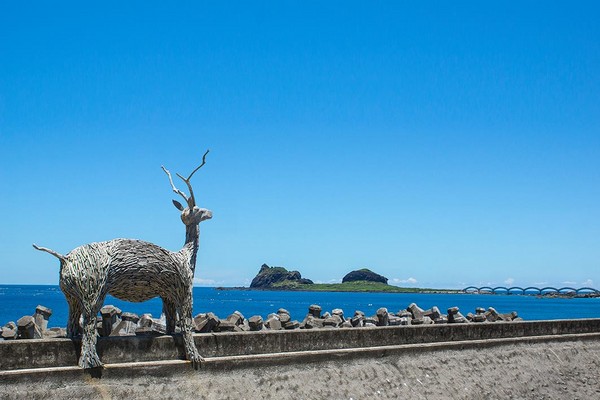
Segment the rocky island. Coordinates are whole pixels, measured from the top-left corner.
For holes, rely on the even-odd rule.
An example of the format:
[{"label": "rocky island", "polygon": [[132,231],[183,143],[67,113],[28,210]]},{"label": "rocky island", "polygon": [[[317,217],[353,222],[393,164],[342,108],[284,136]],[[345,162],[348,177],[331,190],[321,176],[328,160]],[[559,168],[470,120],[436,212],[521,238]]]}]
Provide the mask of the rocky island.
[{"label": "rocky island", "polygon": [[302,278],[300,272],[296,271],[289,271],[283,267],[271,267],[266,264],[263,264],[258,273],[252,281],[250,287],[253,289],[278,289],[295,288],[299,285],[313,285],[313,280]]},{"label": "rocky island", "polygon": [[[302,291],[321,291],[344,292],[383,292],[406,293],[439,293],[458,292],[449,290],[414,288],[404,288],[388,284],[388,278],[374,272],[367,268],[358,269],[350,272],[344,276],[341,283],[314,283],[311,279],[303,278],[300,272],[296,271],[289,271],[285,268],[280,266],[272,267],[266,264],[262,264],[258,273],[251,282],[249,290],[279,290]],[[227,289],[221,287],[217,289]]]},{"label": "rocky island", "polygon": [[363,269],[352,271],[344,276],[341,283],[362,281],[371,282],[378,282],[387,285],[389,279],[366,268]]}]

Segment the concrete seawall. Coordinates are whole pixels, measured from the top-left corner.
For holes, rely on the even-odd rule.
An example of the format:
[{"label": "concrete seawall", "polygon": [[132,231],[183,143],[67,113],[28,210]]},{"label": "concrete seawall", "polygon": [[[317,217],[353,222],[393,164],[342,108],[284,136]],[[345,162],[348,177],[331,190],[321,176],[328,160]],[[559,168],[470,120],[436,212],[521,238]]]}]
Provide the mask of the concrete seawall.
[{"label": "concrete seawall", "polygon": [[376,395],[391,398],[406,396],[417,398],[505,398],[513,394],[522,398],[549,398],[558,394],[579,393],[568,398],[600,397],[600,355],[600,319],[511,322],[486,324],[459,324],[393,327],[196,334],[195,340],[206,361],[197,372],[183,358],[182,343],[178,336],[101,338],[98,343],[99,354],[106,366],[98,378],[76,367],[78,343],[67,339],[0,341],[0,398],[45,398],[50,387],[54,396],[101,398],[154,395],[160,392],[164,397],[253,398],[286,394],[301,398],[366,398]]}]

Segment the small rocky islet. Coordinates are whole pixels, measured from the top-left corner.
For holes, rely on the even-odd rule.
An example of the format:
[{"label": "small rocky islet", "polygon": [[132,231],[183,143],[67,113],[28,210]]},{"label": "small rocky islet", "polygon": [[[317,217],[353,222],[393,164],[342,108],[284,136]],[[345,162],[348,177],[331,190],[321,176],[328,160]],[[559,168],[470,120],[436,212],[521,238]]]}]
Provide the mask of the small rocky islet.
[{"label": "small rocky islet", "polygon": [[[200,313],[194,317],[194,329],[195,333],[264,331],[306,329],[371,328],[390,326],[467,323],[487,323],[523,320],[514,311],[510,313],[499,313],[492,307],[486,308],[476,308],[474,313],[462,314],[458,307],[451,307],[444,314],[435,306],[426,310],[413,303],[404,309],[392,313],[385,307],[379,308],[374,315],[367,315],[358,309],[350,316],[346,315],[342,309],[338,308],[323,312],[322,307],[316,304],[310,305],[303,321],[293,320],[289,312],[282,308],[264,318],[258,314],[246,319],[241,312],[236,311],[224,319],[220,318],[213,313]],[[97,320],[97,335],[102,337],[157,335],[167,334],[164,315],[156,319],[150,314],[140,315],[123,311],[112,305],[107,305],[102,308]],[[0,328],[0,340],[66,338],[66,329],[61,327],[47,328],[53,310],[39,305],[32,316],[24,316],[16,322],[11,321]]]}]

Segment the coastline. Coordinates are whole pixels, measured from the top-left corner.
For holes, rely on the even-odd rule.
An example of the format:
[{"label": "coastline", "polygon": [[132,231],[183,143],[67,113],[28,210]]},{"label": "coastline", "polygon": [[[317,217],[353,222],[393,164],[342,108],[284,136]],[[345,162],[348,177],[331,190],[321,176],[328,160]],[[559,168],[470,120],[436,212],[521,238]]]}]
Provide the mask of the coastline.
[{"label": "coastline", "polygon": [[221,286],[213,288],[216,290],[228,291],[229,290],[254,291],[279,291],[302,292],[335,292],[358,293],[405,293],[409,294],[413,293],[430,294],[460,294],[465,293],[461,290],[453,289],[408,288],[404,288],[391,285],[362,283],[358,285],[346,284],[314,284],[292,285],[278,285],[258,287],[231,287]]},{"label": "coastline", "polygon": [[212,289],[220,291],[253,291],[264,292],[273,291],[296,292],[329,292],[334,293],[338,292],[347,293],[393,293],[416,294],[459,294],[489,296],[530,296],[540,298],[556,298],[567,299],[590,298],[600,298],[600,293],[586,293],[582,294],[564,293],[557,293],[553,292],[542,294],[528,294],[496,293],[487,292],[479,293],[470,293],[463,290],[451,289],[434,289],[412,288],[404,288],[396,287],[397,289],[386,290],[382,290],[367,288],[363,289],[341,288],[319,288],[315,286],[320,284],[306,285],[306,287],[266,287],[256,288],[241,286],[228,287],[224,286],[213,287]]}]

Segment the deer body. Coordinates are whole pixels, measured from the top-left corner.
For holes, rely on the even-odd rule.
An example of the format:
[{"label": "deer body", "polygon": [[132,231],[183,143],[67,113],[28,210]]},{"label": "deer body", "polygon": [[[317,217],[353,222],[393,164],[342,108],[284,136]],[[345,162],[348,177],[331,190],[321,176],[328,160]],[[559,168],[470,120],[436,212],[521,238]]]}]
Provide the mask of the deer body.
[{"label": "deer body", "polygon": [[[189,197],[174,187],[169,171],[163,168],[169,177],[173,190],[186,200],[188,207],[184,208],[179,202],[172,201],[182,213],[181,218],[186,227],[186,243],[180,251],[173,252],[148,242],[130,239],[115,239],[110,241],[90,243],[76,248],[64,256],[52,250],[34,245],[36,249],[48,252],[60,259],[60,285],[69,305],[69,316],[67,328],[67,336],[74,337],[82,333],[82,346],[79,366],[83,368],[93,368],[103,366],[96,352],[96,319],[108,293],[124,301],[141,302],[159,296],[162,300],[168,334],[174,333],[178,317],[183,336],[186,357],[196,368],[202,359],[195,346],[192,334],[192,291],[197,252],[199,244],[199,222],[212,218],[212,212],[196,206],[192,188],[189,181],[193,174],[204,165],[207,150],[202,163],[187,179],[180,176],[186,183],[190,191]],[[83,332],[81,332],[79,321],[83,315]]]},{"label": "deer body", "polygon": [[[101,286],[111,295],[122,300],[134,302],[142,302],[157,297],[169,297],[170,293],[169,288],[174,284],[186,286],[192,282],[193,276],[190,266],[192,252],[189,245],[177,252],[172,252],[154,244],[138,240],[128,239],[114,239],[114,240],[83,245],[73,250],[64,257],[68,260],[62,264],[60,275],[61,289],[73,296],[78,296],[78,288],[70,284],[77,280],[81,283],[85,282],[95,286]],[[85,259],[93,252],[99,258],[91,263]]]}]

